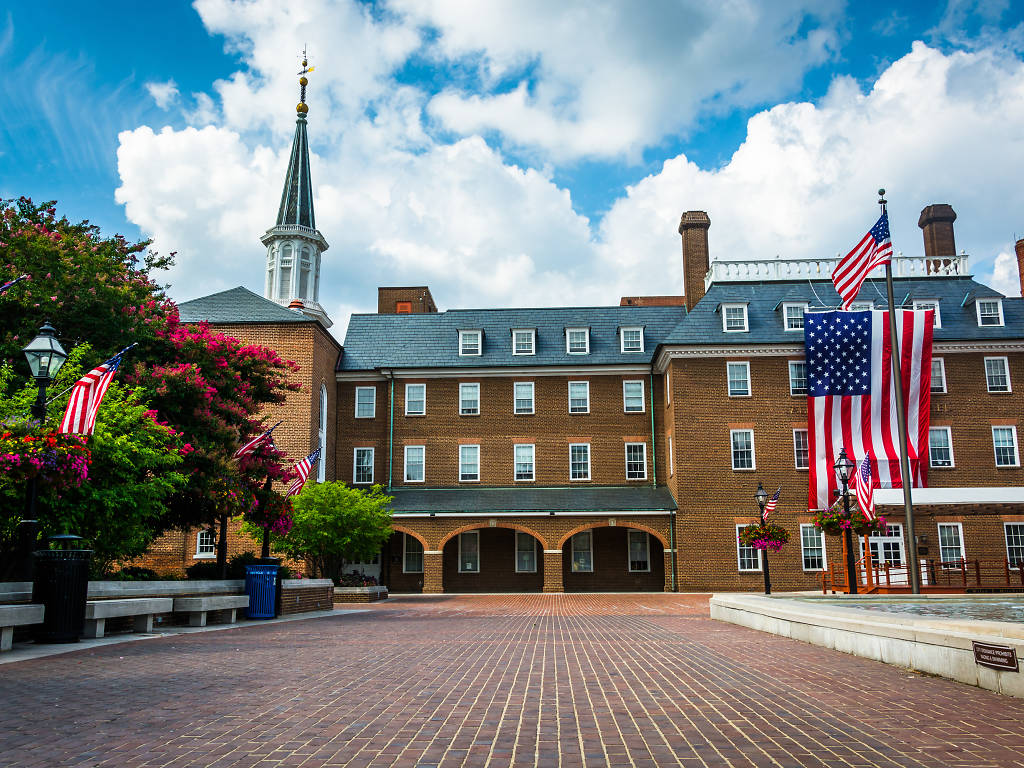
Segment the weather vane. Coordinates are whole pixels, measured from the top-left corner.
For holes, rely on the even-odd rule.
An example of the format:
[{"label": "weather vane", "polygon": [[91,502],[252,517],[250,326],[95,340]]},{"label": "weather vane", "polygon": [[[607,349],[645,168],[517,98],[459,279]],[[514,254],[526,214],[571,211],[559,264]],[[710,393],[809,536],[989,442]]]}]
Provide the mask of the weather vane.
[{"label": "weather vane", "polygon": [[306,46],[304,46],[302,57],[302,68],[299,73],[300,77],[299,81],[300,87],[300,101],[297,107],[297,112],[304,115],[308,112],[308,108],[305,102],[306,89],[308,81],[305,75],[313,71],[315,67],[308,66]]}]

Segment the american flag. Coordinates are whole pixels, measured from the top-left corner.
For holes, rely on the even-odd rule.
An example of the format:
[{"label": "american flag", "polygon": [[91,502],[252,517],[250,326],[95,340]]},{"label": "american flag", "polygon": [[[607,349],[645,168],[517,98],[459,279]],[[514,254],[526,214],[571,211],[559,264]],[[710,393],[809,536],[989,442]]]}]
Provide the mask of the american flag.
[{"label": "american flag", "polygon": [[79,379],[73,387],[65,413],[59,428],[60,433],[89,435],[93,434],[100,405],[121,362],[126,348]]},{"label": "american flag", "polygon": [[867,520],[872,521],[876,519],[873,497],[873,486],[870,456],[865,456],[854,478],[854,485],[857,502]]},{"label": "american flag", "polygon": [[766,523],[770,514],[774,512],[778,502],[781,492],[781,484],[778,489],[772,497],[767,502],[762,514],[762,522]]},{"label": "american flag", "polygon": [[263,445],[268,443],[273,446],[272,431],[283,422],[279,422],[263,433],[251,439],[237,450],[233,456],[236,459],[253,452]]},{"label": "american flag", "polygon": [[302,489],[310,473],[312,468],[316,463],[320,456],[320,450],[319,448],[297,463],[294,467],[298,475],[285,494],[286,497],[297,495]]},{"label": "american flag", "polygon": [[832,278],[835,288],[841,299],[843,309],[848,309],[856,297],[865,279],[874,268],[891,261],[892,249],[887,213],[883,212],[880,218],[856,246],[844,257],[839,262],[833,271]]},{"label": "american flag", "polygon": [[28,279],[30,277],[27,275],[22,275],[8,282],[7,282],[0,286],[0,295],[4,294],[7,290],[20,281]]},{"label": "american flag", "polygon": [[[874,457],[875,483],[880,487],[902,487],[899,450],[899,436],[891,364],[892,346],[887,311],[842,312],[832,311],[805,315],[805,348],[808,391],[809,485],[808,509],[827,509],[838,485],[833,466],[841,448],[857,460],[868,455]],[[907,424],[907,444],[914,486],[926,486],[930,400],[933,311],[897,311],[897,334],[902,363],[901,372]]]}]

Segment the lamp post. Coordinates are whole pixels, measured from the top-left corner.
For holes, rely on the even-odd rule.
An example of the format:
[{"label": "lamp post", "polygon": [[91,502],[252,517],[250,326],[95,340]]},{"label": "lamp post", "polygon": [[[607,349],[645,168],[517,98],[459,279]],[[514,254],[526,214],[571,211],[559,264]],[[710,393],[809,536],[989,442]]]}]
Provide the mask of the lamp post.
[{"label": "lamp post", "polygon": [[[845,452],[845,448],[841,448],[834,469],[842,486],[841,494],[843,501],[845,515],[848,521],[850,520],[849,491],[849,480],[855,467],[854,462],[848,458]],[[851,529],[848,525],[844,530],[844,541],[846,552],[846,564],[848,583],[848,593],[852,595],[857,594],[857,586],[855,572],[855,561],[853,549],[853,541]]]},{"label": "lamp post", "polygon": [[[764,579],[764,594],[771,595],[771,586],[767,551],[767,547],[761,551],[761,560]],[[760,509],[761,517],[761,523],[765,523],[764,512],[768,497],[768,493],[764,490],[761,482],[759,480],[757,490],[754,497]]]},{"label": "lamp post", "polygon": [[[38,389],[36,401],[31,407],[31,413],[34,418],[45,424],[46,414],[46,390],[49,383],[65,362],[67,355],[56,337],[56,329],[47,321],[40,327],[38,335],[22,349],[26,357]],[[36,520],[37,486],[36,478],[32,477],[28,482],[26,501],[26,519]]]}]

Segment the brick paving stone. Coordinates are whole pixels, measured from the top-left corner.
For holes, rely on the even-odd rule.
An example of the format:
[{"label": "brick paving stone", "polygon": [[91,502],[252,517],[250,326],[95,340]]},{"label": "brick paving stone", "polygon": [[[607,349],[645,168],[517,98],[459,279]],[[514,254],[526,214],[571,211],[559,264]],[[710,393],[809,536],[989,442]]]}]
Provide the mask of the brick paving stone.
[{"label": "brick paving stone", "polygon": [[692,595],[537,595],[398,597],[345,616],[146,640],[5,665],[0,676],[0,766],[119,768],[294,768],[404,766],[426,768],[541,766],[800,768],[808,766],[1024,768],[1024,701],[708,619],[707,597]]}]

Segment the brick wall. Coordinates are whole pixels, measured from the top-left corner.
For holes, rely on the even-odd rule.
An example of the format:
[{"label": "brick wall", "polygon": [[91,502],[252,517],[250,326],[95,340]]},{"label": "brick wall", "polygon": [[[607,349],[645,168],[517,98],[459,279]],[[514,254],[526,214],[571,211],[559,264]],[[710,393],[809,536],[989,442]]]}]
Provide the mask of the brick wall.
[{"label": "brick wall", "polygon": [[378,287],[378,306],[377,313],[382,314],[397,314],[397,307],[399,302],[405,302],[409,304],[410,313],[414,314],[418,313],[437,312],[437,308],[432,298],[429,288],[425,286],[413,286],[409,287]]},{"label": "brick wall", "polygon": [[281,608],[281,615],[285,615],[322,610],[329,610],[333,608],[334,597],[333,592],[333,585],[313,587],[301,586],[286,586],[282,588]]}]

